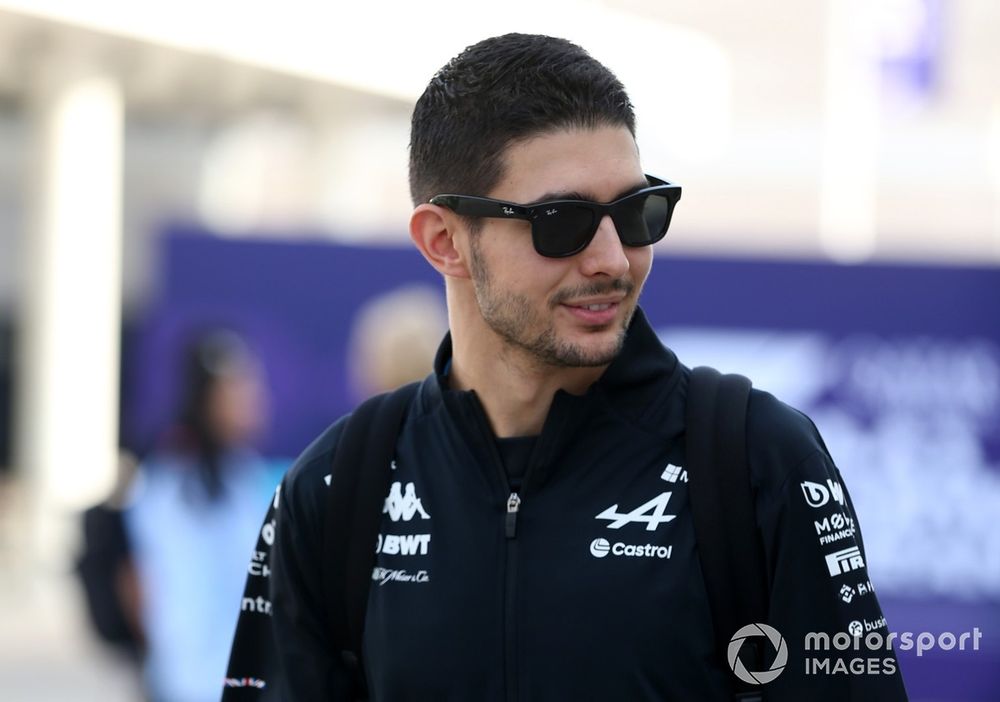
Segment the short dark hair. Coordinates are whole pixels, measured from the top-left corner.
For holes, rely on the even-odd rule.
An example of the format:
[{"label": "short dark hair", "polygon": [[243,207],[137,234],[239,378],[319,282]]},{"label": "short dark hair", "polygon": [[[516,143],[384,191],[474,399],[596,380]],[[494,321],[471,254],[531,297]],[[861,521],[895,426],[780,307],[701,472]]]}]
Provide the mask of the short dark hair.
[{"label": "short dark hair", "polygon": [[486,196],[503,176],[503,155],[507,147],[516,142],[555,129],[625,126],[635,136],[634,109],[621,82],[612,72],[577,45],[561,38],[513,33],[480,41],[464,50],[437,72],[415,105],[411,125],[409,180],[412,200],[416,206],[443,192]]}]

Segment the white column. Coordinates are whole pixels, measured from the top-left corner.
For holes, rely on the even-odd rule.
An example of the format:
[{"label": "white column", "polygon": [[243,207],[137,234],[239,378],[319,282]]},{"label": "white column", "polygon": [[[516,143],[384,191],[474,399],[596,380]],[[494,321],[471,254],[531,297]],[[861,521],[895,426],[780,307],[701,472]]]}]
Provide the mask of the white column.
[{"label": "white column", "polygon": [[989,162],[992,179],[993,191],[994,225],[993,236],[993,261],[1000,261],[1000,95],[993,100],[989,139]]},{"label": "white column", "polygon": [[875,251],[877,233],[877,188],[879,113],[878,74],[875,60],[877,44],[876,3],[869,0],[828,0],[825,113],[824,120],[819,226],[821,247],[833,259],[848,262],[866,259]]},{"label": "white column", "polygon": [[18,446],[16,463],[35,499],[35,526],[40,558],[62,557],[72,517],[79,508],[104,497],[114,483],[118,439],[119,345],[121,311],[123,98],[120,87],[107,75],[74,67],[71,62],[55,62],[41,69],[32,98],[31,124],[35,141],[32,161],[33,177],[24,260],[25,270],[20,321],[23,338],[19,360]]}]

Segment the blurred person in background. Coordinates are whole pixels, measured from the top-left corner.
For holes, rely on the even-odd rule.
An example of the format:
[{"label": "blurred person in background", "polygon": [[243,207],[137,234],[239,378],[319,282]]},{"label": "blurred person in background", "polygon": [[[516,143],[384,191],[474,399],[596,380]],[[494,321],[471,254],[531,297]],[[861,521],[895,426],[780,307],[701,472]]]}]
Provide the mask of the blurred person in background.
[{"label": "blurred person in background", "polygon": [[259,512],[272,486],[266,465],[251,446],[266,424],[267,402],[260,363],[243,340],[230,331],[220,330],[201,335],[187,350],[184,358],[180,406],[174,423],[140,466],[124,519],[140,590],[139,615],[146,643],[145,682],[151,702],[204,702],[217,699],[238,611],[250,548],[259,529]]},{"label": "blurred person in background", "polygon": [[447,330],[447,311],[440,293],[429,286],[416,284],[397,287],[371,299],[359,309],[351,329],[349,343],[349,380],[359,401],[374,394],[392,390],[410,382],[424,378],[432,369],[433,358],[441,337]]}]

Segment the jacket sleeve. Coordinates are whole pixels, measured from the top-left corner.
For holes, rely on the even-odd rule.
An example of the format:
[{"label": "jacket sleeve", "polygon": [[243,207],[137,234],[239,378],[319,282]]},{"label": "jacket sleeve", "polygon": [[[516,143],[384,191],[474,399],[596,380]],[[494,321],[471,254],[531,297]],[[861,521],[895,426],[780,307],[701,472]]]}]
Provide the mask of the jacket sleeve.
[{"label": "jacket sleeve", "polygon": [[785,670],[764,689],[767,702],[808,700],[896,702],[907,698],[888,628],[870,578],[858,518],[843,480],[811,422],[801,416],[806,426],[796,421],[816,447],[802,459],[787,462],[788,452],[772,446],[770,460],[782,468],[770,471],[775,480],[770,500],[758,500],[758,523],[761,528],[770,587],[768,623],[784,637],[788,655]]},{"label": "jacket sleeve", "polygon": [[321,564],[329,465],[328,454],[309,461],[300,460],[282,480],[270,505],[248,567],[248,576],[222,697],[223,702],[250,700],[257,702],[335,702],[351,700],[351,674],[330,647],[327,605],[324,601]]}]

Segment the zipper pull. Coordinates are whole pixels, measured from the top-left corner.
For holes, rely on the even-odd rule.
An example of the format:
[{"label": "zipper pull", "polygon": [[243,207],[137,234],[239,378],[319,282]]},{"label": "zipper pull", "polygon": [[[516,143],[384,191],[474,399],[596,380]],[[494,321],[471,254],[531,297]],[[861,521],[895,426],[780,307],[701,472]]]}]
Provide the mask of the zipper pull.
[{"label": "zipper pull", "polygon": [[505,528],[507,538],[514,538],[516,534],[516,519],[521,503],[521,499],[516,492],[512,492],[507,501],[507,506]]}]

